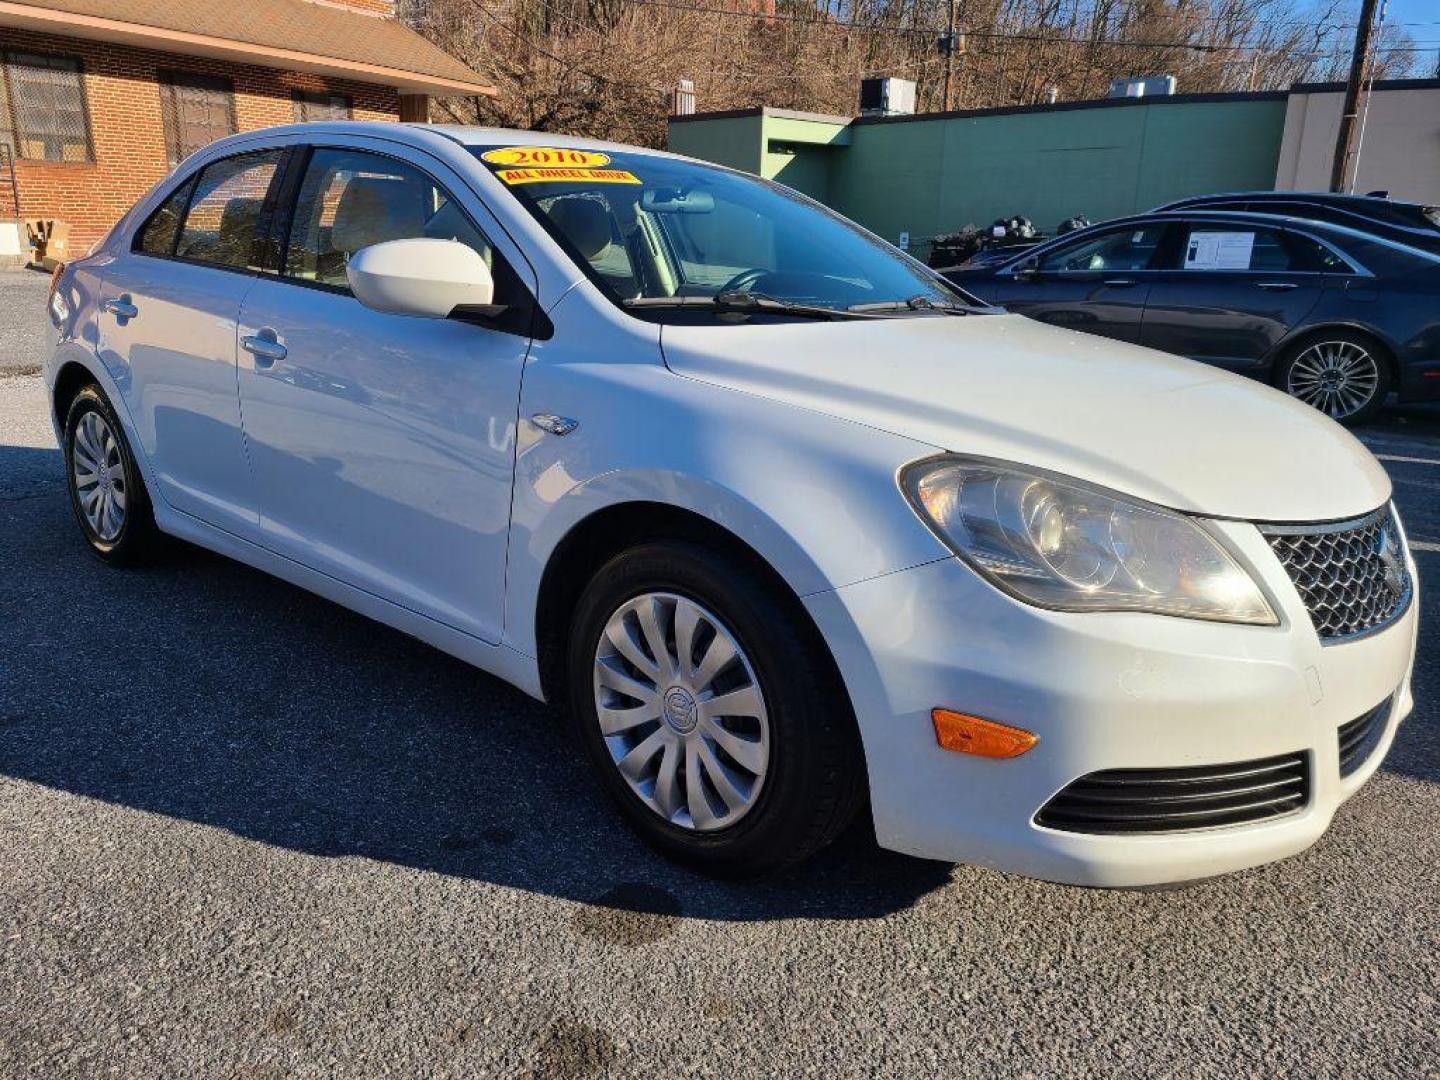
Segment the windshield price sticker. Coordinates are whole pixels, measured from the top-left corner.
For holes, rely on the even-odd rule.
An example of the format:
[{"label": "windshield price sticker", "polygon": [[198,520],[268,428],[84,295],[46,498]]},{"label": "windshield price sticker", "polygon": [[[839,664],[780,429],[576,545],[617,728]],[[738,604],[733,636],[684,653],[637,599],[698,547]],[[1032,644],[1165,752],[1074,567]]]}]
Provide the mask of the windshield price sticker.
[{"label": "windshield price sticker", "polygon": [[512,168],[497,170],[497,176],[508,185],[515,185],[540,182],[577,182],[639,185],[643,182],[631,172],[617,169],[582,168]]},{"label": "windshield price sticker", "polygon": [[611,163],[610,156],[602,153],[580,150],[538,146],[516,146],[487,151],[481,156],[485,162],[498,165],[532,167],[565,167],[577,169],[601,168]]},{"label": "windshield price sticker", "polygon": [[1184,266],[1188,270],[1246,270],[1250,268],[1255,236],[1254,232],[1193,232],[1189,239]]}]

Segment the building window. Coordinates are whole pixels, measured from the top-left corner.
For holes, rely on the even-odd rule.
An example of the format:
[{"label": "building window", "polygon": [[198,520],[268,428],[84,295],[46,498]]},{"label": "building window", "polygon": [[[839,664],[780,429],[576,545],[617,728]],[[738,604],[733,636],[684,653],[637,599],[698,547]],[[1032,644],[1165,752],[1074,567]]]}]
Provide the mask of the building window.
[{"label": "building window", "polygon": [[15,156],[26,159],[62,162],[84,162],[92,160],[90,131],[84,93],[80,61],[76,58],[12,52],[5,52],[0,73],[0,141],[8,145]]},{"label": "building window", "polygon": [[169,161],[172,168],[193,152],[237,131],[233,87],[229,80],[217,77],[175,72],[160,72],[159,76],[164,130]]},{"label": "building window", "polygon": [[300,123],[316,121],[339,120],[348,120],[352,118],[352,102],[348,95],[298,91],[293,91],[294,120]]}]

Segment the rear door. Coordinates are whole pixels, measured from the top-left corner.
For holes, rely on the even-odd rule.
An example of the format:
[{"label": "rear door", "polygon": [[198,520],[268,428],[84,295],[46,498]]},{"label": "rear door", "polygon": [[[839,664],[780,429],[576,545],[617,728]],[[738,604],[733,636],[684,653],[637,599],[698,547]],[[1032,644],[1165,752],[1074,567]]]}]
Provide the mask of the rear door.
[{"label": "rear door", "polygon": [[1317,304],[1324,284],[1323,268],[1315,257],[1313,244],[1279,228],[1238,222],[1193,220],[1176,223],[1166,241],[1152,282],[1144,315],[1141,342],[1146,346],[1239,371],[1255,371],[1265,366],[1274,349]]},{"label": "rear door", "polygon": [[236,383],[236,323],[242,300],[253,285],[258,267],[257,232],[285,151],[272,148],[213,161],[171,193],[136,234],[135,244],[105,268],[97,349],[119,389],[158,484],[158,496],[174,508],[239,535],[253,536],[258,518],[243,443]]},{"label": "rear door", "polygon": [[1038,255],[1038,266],[1033,271],[1024,269],[1031,260],[1023,258],[982,285],[977,282],[977,293],[1013,311],[1054,325],[1129,341],[1138,341],[1152,275],[1150,268],[1166,223],[1133,223],[1117,228],[1088,231],[1083,236]]}]

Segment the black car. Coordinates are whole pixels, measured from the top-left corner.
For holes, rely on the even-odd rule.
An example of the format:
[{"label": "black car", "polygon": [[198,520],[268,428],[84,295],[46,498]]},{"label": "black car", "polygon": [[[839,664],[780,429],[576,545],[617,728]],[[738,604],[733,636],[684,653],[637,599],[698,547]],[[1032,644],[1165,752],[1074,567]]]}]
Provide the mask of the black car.
[{"label": "black car", "polygon": [[1046,322],[1133,342],[1265,379],[1347,424],[1371,419],[1393,389],[1406,401],[1440,399],[1440,257],[1345,227],[1272,215],[1215,211],[1154,213],[1110,221],[1056,239],[995,266],[949,270],[944,276],[981,299]]},{"label": "black car", "polygon": [[1392,200],[1382,195],[1351,195],[1321,192],[1257,191],[1196,196],[1170,203],[1151,212],[1186,210],[1232,210],[1284,215],[1349,227],[1438,254],[1440,250],[1440,207]]}]

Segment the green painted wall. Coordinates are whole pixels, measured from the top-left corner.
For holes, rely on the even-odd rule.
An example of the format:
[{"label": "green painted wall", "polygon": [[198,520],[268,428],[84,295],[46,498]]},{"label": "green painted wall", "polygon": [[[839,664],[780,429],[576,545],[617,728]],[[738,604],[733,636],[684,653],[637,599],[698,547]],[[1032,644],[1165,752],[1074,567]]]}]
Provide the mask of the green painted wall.
[{"label": "green painted wall", "polygon": [[753,173],[760,174],[764,142],[762,134],[764,118],[759,115],[669,123],[667,134],[668,150]]},{"label": "green painted wall", "polygon": [[[983,227],[998,217],[1024,213],[1045,231],[1076,213],[1097,221],[1139,211],[1192,193],[1273,187],[1287,106],[1280,96],[1226,101],[1173,102],[846,125],[834,119],[796,119],[794,114],[689,121],[670,125],[671,149],[751,170],[811,194],[893,241],[905,230],[917,241],[973,223]],[[741,164],[737,140],[753,139],[749,152],[756,165]]]},{"label": "green painted wall", "polygon": [[778,181],[828,204],[832,197],[831,180],[841,163],[843,150],[852,144],[851,126],[842,121],[828,121],[767,114],[763,117],[762,136],[764,144],[760,175]]}]

